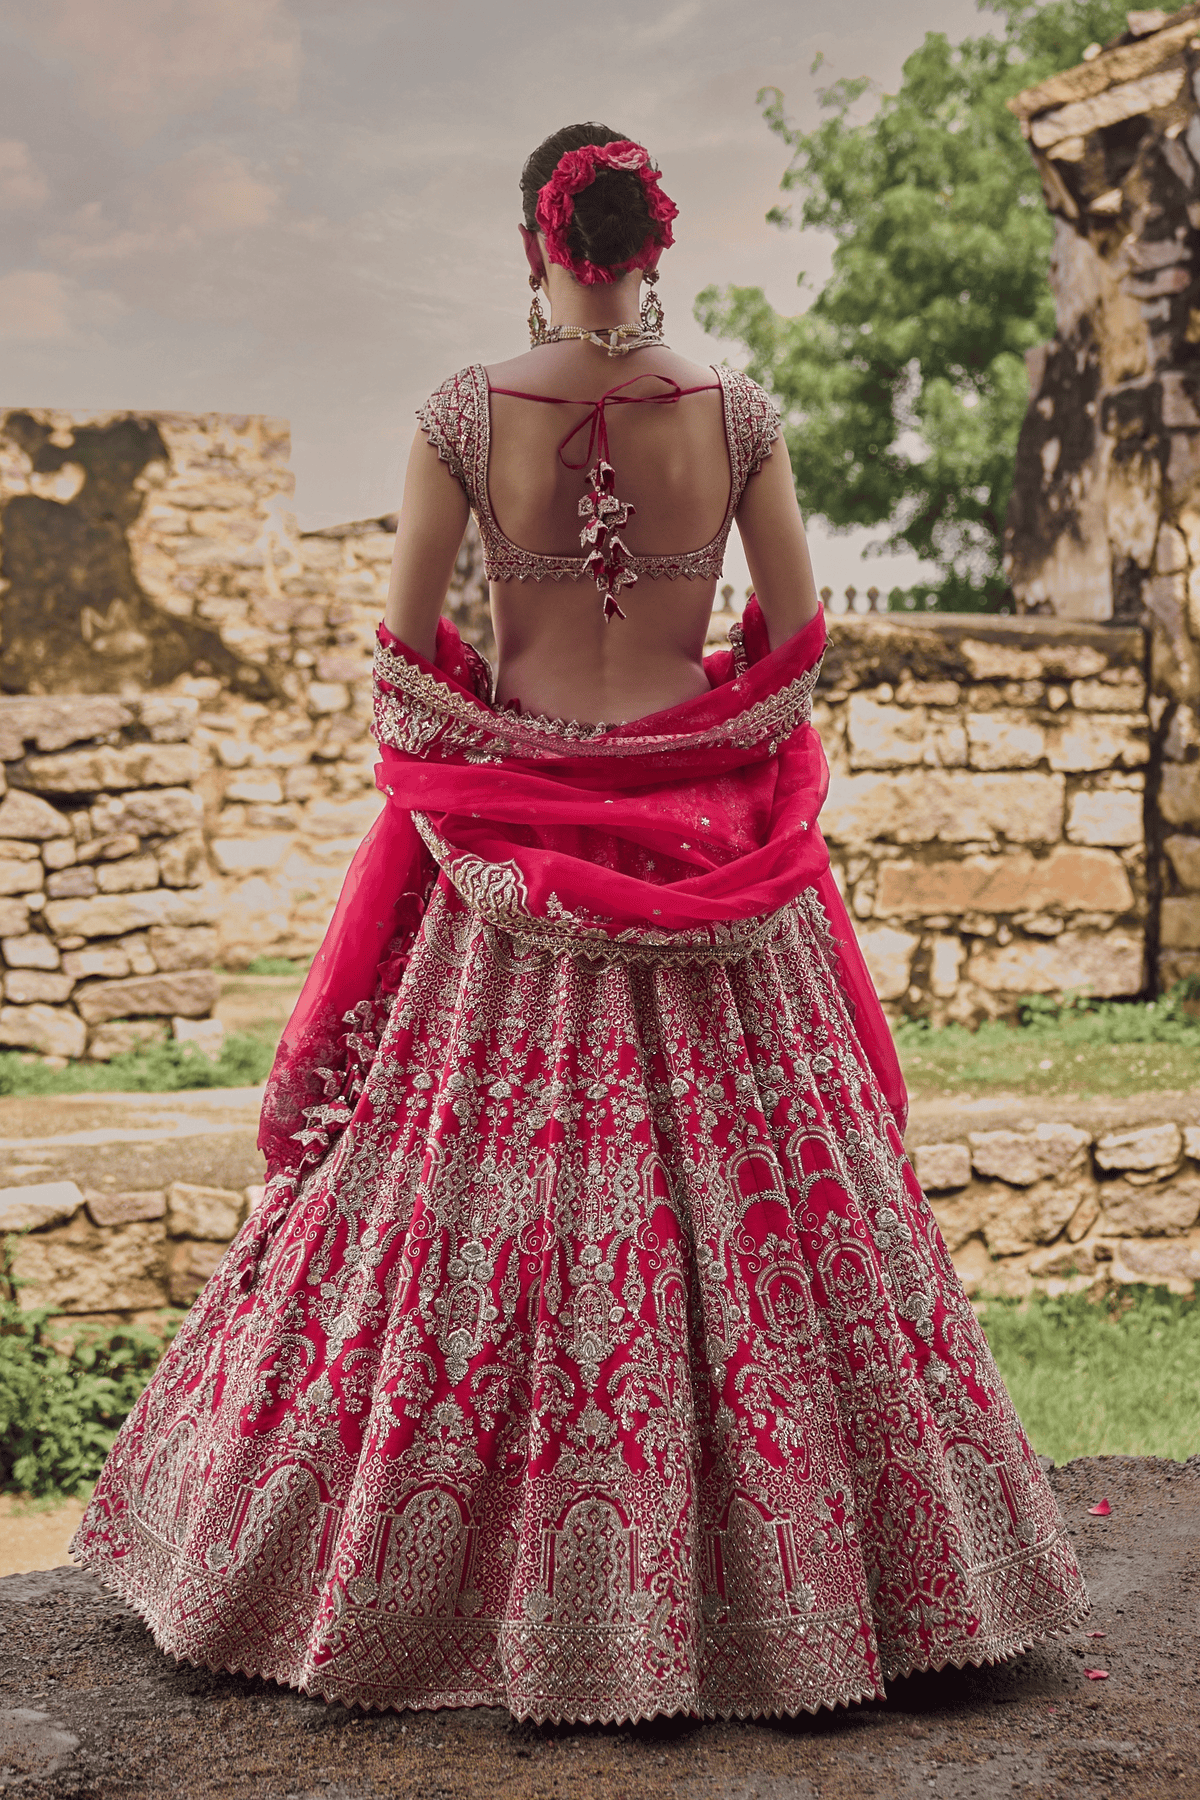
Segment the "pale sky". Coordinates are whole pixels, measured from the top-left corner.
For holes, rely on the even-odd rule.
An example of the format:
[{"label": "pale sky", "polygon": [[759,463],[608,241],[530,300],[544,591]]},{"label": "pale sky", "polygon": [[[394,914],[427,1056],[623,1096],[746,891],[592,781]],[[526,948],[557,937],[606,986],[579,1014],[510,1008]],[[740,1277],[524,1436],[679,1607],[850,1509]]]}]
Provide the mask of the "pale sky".
[{"label": "pale sky", "polygon": [[[554,128],[595,118],[649,146],[681,211],[660,284],[670,344],[701,361],[737,359],[736,348],[706,338],[691,318],[694,295],[708,283],[762,285],[777,309],[799,311],[798,271],[822,280],[830,243],[765,223],[787,156],[754,104],[764,84],[783,88],[793,118],[815,119],[813,58],[825,55],[820,79],[864,73],[889,90],[928,29],[975,36],[992,22],[964,0],[861,0],[852,8],[758,0],[739,6],[706,0],[289,0],[0,0],[0,406],[260,412],[291,419],[298,519],[305,528],[394,510],[418,402],[446,375],[467,362],[504,359],[525,346],[529,295],[517,232],[520,168],[527,153]],[[861,547],[878,533],[836,538],[810,524],[818,583],[886,586],[915,577],[916,563],[861,561]],[[732,552],[726,577],[742,585],[745,564]]]}]

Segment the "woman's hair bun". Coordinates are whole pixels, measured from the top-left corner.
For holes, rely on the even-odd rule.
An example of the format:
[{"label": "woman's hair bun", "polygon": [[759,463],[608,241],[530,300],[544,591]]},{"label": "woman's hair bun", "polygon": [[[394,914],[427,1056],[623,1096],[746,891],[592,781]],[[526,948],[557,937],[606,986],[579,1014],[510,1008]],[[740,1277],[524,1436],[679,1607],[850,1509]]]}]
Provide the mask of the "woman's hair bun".
[{"label": "woman's hair bun", "polygon": [[[635,257],[655,228],[647,205],[645,185],[636,171],[599,169],[593,182],[574,197],[574,214],[566,239],[572,256],[606,269],[618,269]],[[627,139],[625,134],[591,122],[565,127],[544,140],[527,159],[521,177],[524,222],[530,231],[537,231],[536,210],[539,192],[551,179],[564,153],[590,145],[598,146]]]}]

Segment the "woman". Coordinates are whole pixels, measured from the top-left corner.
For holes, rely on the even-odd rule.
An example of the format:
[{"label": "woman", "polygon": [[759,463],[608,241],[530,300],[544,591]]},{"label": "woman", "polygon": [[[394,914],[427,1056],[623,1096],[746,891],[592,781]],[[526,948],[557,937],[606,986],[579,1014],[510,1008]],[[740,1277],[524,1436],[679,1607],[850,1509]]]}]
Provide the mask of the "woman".
[{"label": "woman", "polygon": [[[379,782],[389,801],[354,861],[333,923],[284,1038],[263,1111],[268,1193],[205,1290],[113,1449],[74,1547],[179,1656],[371,1706],[503,1705],[538,1721],[790,1713],[883,1694],[886,1679],[917,1669],[1000,1659],[1081,1616],[1088,1604],[1063,1526],[901,1147],[905,1097],[890,1039],[834,884],[816,822],[828,778],[809,714],[824,632],[779,424],[761,389],[738,372],[692,366],[666,347],[652,284],[676,214],[644,149],[590,124],[556,133],[525,166],[523,241],[535,294],[528,354],[454,375],[419,414],[377,663]],[[471,506],[483,537],[499,653],[497,679],[438,614]],[[736,517],[756,589],[730,651],[702,654],[724,543]]]}]

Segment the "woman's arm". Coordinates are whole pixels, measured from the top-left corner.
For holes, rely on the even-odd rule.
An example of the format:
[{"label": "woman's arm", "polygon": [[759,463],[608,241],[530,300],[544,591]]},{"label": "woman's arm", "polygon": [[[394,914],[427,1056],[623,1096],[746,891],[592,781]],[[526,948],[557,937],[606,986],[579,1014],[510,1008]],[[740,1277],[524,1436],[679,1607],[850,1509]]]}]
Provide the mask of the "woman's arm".
[{"label": "woman's arm", "polygon": [[755,592],[768,628],[770,643],[773,649],[809,622],[820,609],[802,519],[798,506],[786,443],[778,435],[762,468],[749,479],[735,515]]},{"label": "woman's arm", "polygon": [[384,615],[386,626],[410,648],[432,661],[435,653],[437,623],[467,523],[470,508],[464,490],[422,432],[418,429],[410,454],[396,536],[388,598]]}]

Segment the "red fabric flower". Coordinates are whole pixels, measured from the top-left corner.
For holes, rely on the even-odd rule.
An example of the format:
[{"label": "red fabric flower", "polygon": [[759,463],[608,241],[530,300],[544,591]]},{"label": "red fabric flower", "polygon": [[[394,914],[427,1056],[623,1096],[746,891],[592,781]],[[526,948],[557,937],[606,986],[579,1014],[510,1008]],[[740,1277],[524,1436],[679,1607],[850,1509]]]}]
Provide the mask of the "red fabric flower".
[{"label": "red fabric flower", "polygon": [[[674,244],[671,222],[678,214],[678,207],[660,190],[661,173],[652,167],[647,150],[628,140],[617,140],[609,144],[583,147],[563,154],[551,179],[539,192],[536,213],[537,224],[545,236],[549,261],[565,267],[584,285],[612,283],[618,273],[653,265],[660,251]],[[653,225],[639,251],[615,271],[571,254],[567,240],[575,209],[575,195],[594,181],[599,167],[639,173]]]}]

